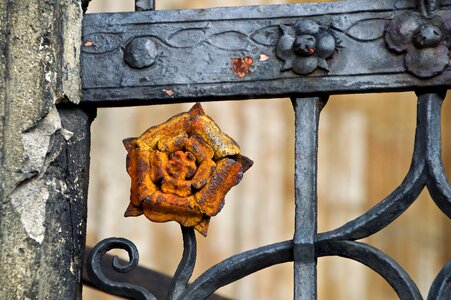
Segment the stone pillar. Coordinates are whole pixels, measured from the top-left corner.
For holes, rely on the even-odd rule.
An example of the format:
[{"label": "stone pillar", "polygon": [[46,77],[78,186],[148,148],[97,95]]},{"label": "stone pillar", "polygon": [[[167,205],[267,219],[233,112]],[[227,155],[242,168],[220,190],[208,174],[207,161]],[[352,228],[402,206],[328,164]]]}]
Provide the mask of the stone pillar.
[{"label": "stone pillar", "polygon": [[79,0],[0,0],[0,7],[0,231],[0,299],[72,299],[81,298],[81,265],[84,246],[86,222],[86,204],[89,164],[89,129],[93,114],[76,107],[80,97],[79,53],[80,49],[82,9]]}]

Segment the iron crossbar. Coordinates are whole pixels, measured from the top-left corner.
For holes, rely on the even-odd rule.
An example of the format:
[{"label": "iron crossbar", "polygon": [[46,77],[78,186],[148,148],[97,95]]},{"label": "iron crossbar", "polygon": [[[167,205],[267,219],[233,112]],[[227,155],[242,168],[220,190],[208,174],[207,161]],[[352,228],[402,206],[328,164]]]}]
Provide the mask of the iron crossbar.
[{"label": "iron crossbar", "polygon": [[[122,106],[191,101],[285,97],[297,95],[380,92],[412,90],[422,88],[450,87],[451,77],[450,67],[432,80],[425,80],[409,75],[404,65],[404,56],[393,53],[386,47],[383,36],[386,23],[396,15],[416,10],[416,1],[383,1],[360,0],[328,3],[279,5],[246,7],[236,7],[189,10],[148,11],[135,13],[91,14],[85,16],[83,25],[82,70],[83,103],[98,106]],[[292,72],[281,72],[282,62],[276,55],[276,45],[281,35],[280,25],[293,23],[300,19],[314,21],[327,28],[340,41],[336,53],[329,61],[329,71],[319,69],[308,76],[300,76]],[[146,68],[132,68],[123,60],[128,44],[136,38],[145,38],[154,45],[156,51],[153,64]],[[248,74],[244,77],[237,77],[232,70],[233,58],[251,57],[254,61]],[[443,0],[441,13],[447,18],[451,18],[451,0]],[[260,55],[268,55],[268,60],[260,60]],[[401,7],[396,10],[395,4]]]},{"label": "iron crossbar", "polygon": [[[397,0],[374,1],[363,0],[326,3],[203,9],[199,10],[154,11],[154,1],[137,1],[138,13],[96,14],[84,17],[82,61],[83,87],[82,105],[95,107],[145,105],[175,102],[282,97],[291,97],[295,112],[295,230],[293,239],[250,250],[225,259],[189,283],[196,259],[196,240],[193,228],[182,228],[184,243],[183,257],[167,292],[167,299],[205,299],[219,288],[264,268],[287,262],[294,262],[294,299],[316,299],[316,261],[321,256],[341,256],[360,262],[381,275],[393,288],[401,299],[422,299],[415,283],[399,264],[381,251],[358,240],[379,232],[407,210],[425,187],[444,214],[451,218],[451,188],[442,165],[441,148],[440,109],[447,90],[451,87],[451,72],[448,61],[441,67],[443,47],[451,47],[451,1]],[[317,166],[318,132],[320,113],[329,95],[343,93],[359,93],[414,90],[418,96],[417,126],[411,167],[400,186],[363,215],[329,232],[317,233]],[[124,266],[113,258],[113,269],[118,272],[128,272],[138,265],[138,251],[130,240],[111,238],[101,242],[92,249],[87,260],[87,271],[91,284],[109,293],[139,299],[157,299],[152,292],[137,284],[116,282],[108,278],[101,269],[100,259],[112,248],[121,248],[129,252],[130,262]],[[301,59],[305,35],[312,35],[319,39],[327,34],[333,37],[334,52],[329,55],[317,53],[317,65],[307,70]],[[450,259],[438,274],[429,291],[428,299],[451,299],[451,263]],[[420,24],[411,44],[390,34],[391,30],[397,31],[407,17]],[[282,42],[284,38],[292,41],[295,54],[287,53]],[[429,31],[422,27],[442,30],[440,38],[427,36]],[[424,61],[412,62],[413,50],[426,57]],[[429,24],[433,16],[449,25]],[[298,31],[301,26],[307,27],[301,35]],[[318,52],[328,52],[318,46]]]}]

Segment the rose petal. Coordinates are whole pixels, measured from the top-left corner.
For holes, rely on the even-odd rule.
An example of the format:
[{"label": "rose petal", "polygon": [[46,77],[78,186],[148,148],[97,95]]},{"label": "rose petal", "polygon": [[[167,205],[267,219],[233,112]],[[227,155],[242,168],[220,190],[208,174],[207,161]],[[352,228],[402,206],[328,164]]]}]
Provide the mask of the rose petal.
[{"label": "rose petal", "polygon": [[162,223],[164,222],[175,221],[185,227],[191,227],[195,226],[201,222],[203,215],[201,214],[198,215],[194,214],[187,214],[183,215],[175,213],[160,212],[160,211],[145,208],[144,211],[144,215],[150,220],[154,222]]},{"label": "rose petal", "polygon": [[205,186],[202,190],[195,194],[196,199],[203,213],[204,213],[208,216],[214,216],[221,210],[224,204],[224,198],[227,192],[234,186],[239,183],[242,178],[243,173],[241,164],[233,159],[225,158],[217,162],[215,170]]},{"label": "rose petal", "polygon": [[442,32],[445,39],[444,38],[445,43],[448,48],[451,48],[451,10],[447,10],[445,11],[441,11],[441,18],[443,22],[442,28]]},{"label": "rose petal", "polygon": [[206,215],[203,220],[196,225],[194,226],[194,230],[195,229],[204,236],[206,237],[207,235],[208,229],[209,227],[210,217],[206,217]]},{"label": "rose petal", "polygon": [[136,206],[140,206],[142,201],[148,194],[153,192],[157,189],[155,185],[152,181],[150,177],[150,165],[148,159],[150,150],[143,150],[136,148],[130,151],[127,156],[127,171],[131,178],[131,203]]},{"label": "rose petal", "polygon": [[125,146],[126,150],[129,151],[134,148],[136,148],[136,145],[135,140],[137,140],[137,138],[135,137],[131,137],[133,138],[129,138],[125,139],[122,141],[124,146]]},{"label": "rose petal", "polygon": [[141,141],[153,149],[155,149],[159,140],[163,138],[181,134],[181,133],[190,131],[191,120],[192,116],[188,113],[182,113],[171,118],[165,122],[157,126],[154,126],[145,131],[139,138],[140,142]]},{"label": "rose petal", "polygon": [[158,150],[165,152],[171,153],[176,151],[179,150],[183,150],[185,146],[186,142],[188,138],[188,134],[185,132],[179,132],[178,134],[166,136],[162,136],[159,140],[157,146]]},{"label": "rose petal", "polygon": [[197,168],[196,163],[196,158],[192,153],[179,150],[170,154],[168,162],[166,166],[166,171],[169,176],[176,179],[183,179],[181,180],[189,179],[193,177],[195,173]]},{"label": "rose petal", "polygon": [[167,175],[166,167],[168,164],[168,154],[164,152],[156,151],[152,151],[149,156],[150,167],[149,174],[150,177],[153,182],[156,183]]},{"label": "rose petal", "polygon": [[212,148],[202,140],[202,138],[196,135],[193,135],[187,140],[185,145],[185,149],[193,154],[196,158],[198,164],[201,164],[204,160],[213,158],[214,152]]},{"label": "rose petal", "polygon": [[289,60],[285,61],[281,69],[281,71],[286,71],[292,69],[293,64],[295,57],[294,55],[292,59],[290,58]]},{"label": "rose petal", "polygon": [[205,113],[200,103],[196,103],[188,112],[191,116],[201,115],[205,115]]},{"label": "rose petal", "polygon": [[293,44],[295,40],[296,39],[292,36],[285,34],[280,39],[276,46],[276,56],[282,60],[286,62],[292,60],[295,56],[295,54],[292,49]]},{"label": "rose petal", "polygon": [[205,160],[198,168],[195,175],[194,176],[191,181],[191,186],[196,189],[198,190],[202,188],[207,182],[209,178],[214,170],[216,166],[216,164],[211,160]]},{"label": "rose petal", "polygon": [[301,20],[296,21],[295,25],[294,25],[296,32],[297,35],[306,34],[315,34],[319,32],[320,30],[320,26],[316,22],[309,20],[305,19],[301,19]]},{"label": "rose petal", "polygon": [[445,70],[449,63],[448,48],[442,44],[437,47],[433,48],[418,49],[413,47],[409,48],[409,50],[405,58],[405,61],[407,69],[410,72],[421,78],[429,78],[437,75],[441,73]]},{"label": "rose petal", "polygon": [[412,37],[415,32],[419,27],[425,23],[422,17],[416,12],[407,12],[397,16],[391,20],[386,29],[385,38],[388,48],[394,51],[399,53],[404,52],[411,43]]},{"label": "rose petal", "polygon": [[140,207],[134,206],[131,202],[124,213],[124,217],[134,217],[139,216],[143,214],[143,209]]},{"label": "rose petal", "polygon": [[156,191],[149,195],[143,202],[143,208],[150,208],[160,211],[179,213],[188,213],[197,214],[201,213],[200,208],[194,196],[182,197],[176,195],[170,194],[166,194],[160,191]]},{"label": "rose petal", "polygon": [[242,171],[243,173],[247,171],[253,164],[254,162],[252,160],[245,156],[241,155],[238,155],[233,158],[237,159],[235,160],[240,163],[242,167]]},{"label": "rose petal", "polygon": [[282,24],[280,25],[279,25],[281,30],[282,30],[283,35],[286,35],[295,36],[296,34],[294,27],[292,25],[288,25]]},{"label": "rose petal", "polygon": [[327,58],[331,56],[335,51],[336,47],[336,42],[334,37],[329,33],[324,31],[320,34],[317,37],[316,56],[317,56],[321,58]]},{"label": "rose petal", "polygon": [[190,195],[191,193],[191,181],[189,180],[178,179],[172,178],[167,176],[162,180],[161,189],[162,192],[168,194],[173,194],[177,195],[181,197],[186,197]]},{"label": "rose petal", "polygon": [[303,74],[303,75],[311,73],[317,68],[318,64],[318,58],[315,56],[312,56],[308,57],[297,57],[294,61],[293,68],[292,66],[293,71],[299,74]]},{"label": "rose petal", "polygon": [[192,123],[192,134],[196,134],[200,137],[214,150],[214,160],[216,161],[224,157],[238,154],[240,151],[238,146],[236,142],[231,138],[227,135],[223,133],[211,118],[205,115],[200,116],[196,116]]},{"label": "rose petal", "polygon": [[327,71],[331,70],[330,69],[328,64],[326,60],[322,58],[318,58],[318,67]]},{"label": "rose petal", "polygon": [[195,200],[194,196],[186,197],[181,197],[171,194],[166,194],[159,192],[155,192],[145,199],[143,203],[143,210],[146,217],[152,221],[159,222],[164,222],[174,220],[187,227],[195,226],[201,222],[203,218],[203,214],[200,212],[200,208]]}]

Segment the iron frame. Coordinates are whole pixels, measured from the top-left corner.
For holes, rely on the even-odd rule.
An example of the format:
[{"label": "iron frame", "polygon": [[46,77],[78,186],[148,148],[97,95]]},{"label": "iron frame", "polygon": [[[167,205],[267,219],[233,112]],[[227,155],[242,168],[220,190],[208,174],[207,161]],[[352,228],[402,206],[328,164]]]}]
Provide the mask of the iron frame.
[{"label": "iron frame", "polygon": [[[182,228],[184,253],[167,294],[167,299],[205,299],[221,287],[262,269],[281,263],[294,261],[294,299],[316,299],[316,265],[318,256],[340,256],[360,262],[378,273],[390,284],[401,299],[423,299],[418,288],[409,276],[394,260],[378,249],[357,241],[380,231],[407,210],[426,186],[432,198],[445,215],[451,218],[451,187],[442,165],[441,148],[440,109],[447,90],[451,87],[451,66],[428,78],[420,78],[407,71],[403,54],[390,52],[384,40],[387,23],[403,13],[418,11],[428,18],[432,15],[451,16],[451,1],[397,1],[393,0],[377,1],[364,0],[327,3],[221,8],[198,10],[154,11],[154,1],[137,1],[137,13],[95,14],[85,16],[83,25],[82,80],[83,88],[82,105],[93,107],[147,105],[179,102],[282,97],[291,97],[295,113],[295,227],[293,239],[254,249],[232,256],[212,267],[189,284],[196,258],[196,240],[193,228]],[[411,167],[399,187],[364,214],[336,229],[321,233],[317,233],[317,166],[318,132],[320,113],[329,95],[345,93],[392,92],[414,90],[418,96],[417,126]],[[290,71],[281,71],[283,62],[277,58],[277,43],[280,39],[279,25],[293,24],[298,19],[310,20],[331,31],[340,46],[328,61],[330,68],[300,75]],[[157,299],[152,292],[138,284],[117,282],[107,278],[101,267],[101,258],[111,249],[120,248],[129,252],[130,262],[123,266],[113,258],[113,269],[117,272],[128,272],[138,265],[138,251],[132,242],[121,238],[110,238],[98,243],[89,254],[87,261],[88,282],[96,287],[109,293],[137,299]],[[144,69],[131,66],[124,61],[125,47],[131,40],[143,37],[153,41],[158,52]],[[451,299],[451,260],[449,260],[437,276],[430,289],[428,299]],[[246,76],[240,77],[232,72],[231,60],[237,57],[252,57],[256,63]],[[198,62],[187,69],[179,59],[171,63],[168,59],[178,57]],[[374,25],[382,25],[384,31],[374,33]],[[268,55],[269,60],[257,60],[260,54]],[[261,31],[271,37],[266,40],[260,36]],[[228,42],[232,47],[224,48],[223,42]],[[185,34],[198,35],[191,40]]]}]

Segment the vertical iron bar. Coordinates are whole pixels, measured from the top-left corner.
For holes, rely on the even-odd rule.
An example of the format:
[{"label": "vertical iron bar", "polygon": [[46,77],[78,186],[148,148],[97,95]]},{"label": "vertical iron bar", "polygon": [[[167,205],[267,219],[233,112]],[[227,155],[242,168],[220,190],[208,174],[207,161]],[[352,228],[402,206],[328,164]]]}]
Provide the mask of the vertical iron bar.
[{"label": "vertical iron bar", "polygon": [[419,0],[418,3],[419,9],[421,14],[426,17],[430,17],[433,14],[440,9],[440,0]]},{"label": "vertical iron bar", "polygon": [[168,294],[167,299],[172,300],[182,299],[181,296],[185,291],[189,281],[191,277],[195,266],[197,253],[197,243],[195,233],[193,227],[186,228],[188,227],[181,226],[183,236],[184,246],[183,256],[181,261],[172,280],[170,288]]},{"label": "vertical iron bar", "polygon": [[135,0],[135,11],[150,11],[155,10],[155,0]]},{"label": "vertical iron bar", "polygon": [[316,96],[311,98],[296,98],[292,99],[295,112],[295,219],[294,250],[293,248],[294,261],[294,299],[299,300],[316,299],[317,295],[317,277],[315,247],[315,240],[317,232],[317,160],[319,116],[321,108],[325,102]]}]

